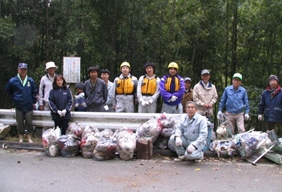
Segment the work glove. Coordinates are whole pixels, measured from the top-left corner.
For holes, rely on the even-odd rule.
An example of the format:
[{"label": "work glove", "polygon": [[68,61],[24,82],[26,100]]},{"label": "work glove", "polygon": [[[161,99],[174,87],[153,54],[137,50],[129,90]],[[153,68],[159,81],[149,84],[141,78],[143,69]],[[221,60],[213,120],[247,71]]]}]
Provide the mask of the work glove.
[{"label": "work glove", "polygon": [[76,103],[75,106],[75,108],[78,108],[79,107],[79,103]]},{"label": "work glove", "polygon": [[84,102],[82,102],[81,105],[83,107],[87,107],[86,103]]},{"label": "work glove", "polygon": [[261,121],[263,120],[263,115],[259,114],[261,115],[258,115],[258,120]]},{"label": "work glove", "polygon": [[62,116],[65,116],[66,112],[67,112],[65,108],[63,111],[62,109]]},{"label": "work glove", "polygon": [[179,97],[174,96],[173,95],[169,101],[172,102],[176,101],[178,98]]},{"label": "work glove", "polygon": [[146,105],[148,106],[150,104],[149,101],[145,101]]},{"label": "work glove", "polygon": [[194,145],[190,144],[187,148],[186,150],[188,154],[191,154],[196,148],[195,149]]},{"label": "work glove", "polygon": [[218,121],[219,120],[223,120],[224,114],[220,111],[218,111],[217,116]]},{"label": "work glove", "polygon": [[146,105],[146,101],[143,101],[142,99],[141,103],[142,107],[145,107]]},{"label": "work glove", "polygon": [[246,122],[247,121],[248,121],[250,117],[249,114],[245,114],[245,118],[244,116]]},{"label": "work glove", "polygon": [[57,112],[60,117],[62,117],[62,111],[58,110]]},{"label": "work glove", "polygon": [[180,137],[178,135],[175,140],[175,145],[179,147],[182,146],[182,141]]}]

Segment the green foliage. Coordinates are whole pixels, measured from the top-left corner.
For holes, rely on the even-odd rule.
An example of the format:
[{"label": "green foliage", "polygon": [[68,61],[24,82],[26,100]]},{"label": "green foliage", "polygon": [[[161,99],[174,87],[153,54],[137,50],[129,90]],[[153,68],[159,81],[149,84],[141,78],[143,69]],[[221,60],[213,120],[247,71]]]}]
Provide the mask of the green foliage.
[{"label": "green foliage", "polygon": [[[251,94],[258,92],[260,88],[264,88],[269,74],[276,74],[281,78],[282,32],[282,2],[278,0],[263,0],[235,1],[179,0],[175,1],[151,0],[132,1],[128,0],[114,0],[110,1],[100,0],[93,1],[69,0],[44,0],[40,1],[26,0],[1,0],[0,5],[0,65],[6,67],[0,72],[2,80],[0,84],[3,88],[9,76],[15,75],[17,62],[27,62],[29,66],[29,75],[33,77],[38,85],[44,71],[46,61],[53,60],[59,67],[58,74],[63,72],[63,56],[74,56],[81,57],[81,78],[85,80],[87,76],[87,68],[93,65],[97,65],[102,68],[108,68],[111,72],[111,80],[120,73],[119,68],[120,63],[126,60],[132,65],[132,74],[138,77],[143,74],[142,66],[148,61],[155,62],[157,66],[157,75],[161,76],[167,73],[167,66],[169,62],[174,61],[180,65],[179,74],[183,76],[191,76],[194,85],[200,78],[200,71],[204,68],[211,70],[211,80],[215,84],[220,96],[225,86],[231,82],[230,77],[235,71],[243,74],[244,84],[250,86]],[[252,113],[256,114],[257,98],[252,97]],[[1,98],[4,103],[6,98]]]},{"label": "green foliage", "polygon": [[258,114],[258,107],[263,89],[250,85],[251,86],[245,86],[243,87],[247,90],[249,103],[250,109],[250,115],[255,116],[259,115]]}]

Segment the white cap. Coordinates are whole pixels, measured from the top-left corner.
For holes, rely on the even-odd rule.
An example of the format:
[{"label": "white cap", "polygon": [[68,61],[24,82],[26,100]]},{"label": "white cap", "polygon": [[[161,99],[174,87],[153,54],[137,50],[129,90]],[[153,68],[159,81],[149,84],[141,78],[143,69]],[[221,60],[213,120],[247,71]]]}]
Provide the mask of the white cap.
[{"label": "white cap", "polygon": [[51,61],[46,63],[46,67],[45,71],[48,72],[46,71],[50,68],[55,68],[56,71],[58,68],[55,64],[55,63]]}]

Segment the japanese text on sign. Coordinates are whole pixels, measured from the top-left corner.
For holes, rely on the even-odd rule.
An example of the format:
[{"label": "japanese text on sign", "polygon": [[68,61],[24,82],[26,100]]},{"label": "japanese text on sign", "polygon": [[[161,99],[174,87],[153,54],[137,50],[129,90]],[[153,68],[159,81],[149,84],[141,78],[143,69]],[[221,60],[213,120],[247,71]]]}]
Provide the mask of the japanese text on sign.
[{"label": "japanese text on sign", "polygon": [[81,58],[79,57],[64,57],[63,60],[63,75],[67,83],[79,83],[80,81],[80,62]]}]

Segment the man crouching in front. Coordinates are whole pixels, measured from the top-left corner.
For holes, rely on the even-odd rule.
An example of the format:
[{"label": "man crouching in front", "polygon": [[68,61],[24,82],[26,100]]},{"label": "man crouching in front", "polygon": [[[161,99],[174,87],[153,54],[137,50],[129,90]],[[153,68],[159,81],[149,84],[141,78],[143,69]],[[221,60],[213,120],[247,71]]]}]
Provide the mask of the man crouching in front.
[{"label": "man crouching in front", "polygon": [[186,159],[189,160],[200,160],[204,158],[203,148],[205,147],[207,135],[207,118],[197,113],[197,104],[191,100],[186,103],[186,111],[187,115],[185,115],[181,118],[179,127],[176,128],[175,134],[170,137],[170,141],[175,149],[178,156],[174,161],[182,161]]}]

